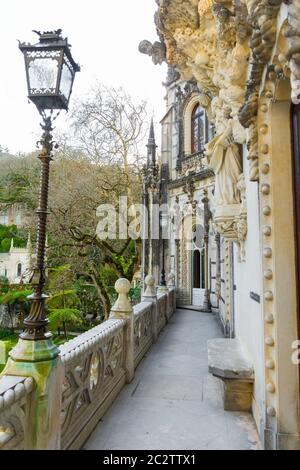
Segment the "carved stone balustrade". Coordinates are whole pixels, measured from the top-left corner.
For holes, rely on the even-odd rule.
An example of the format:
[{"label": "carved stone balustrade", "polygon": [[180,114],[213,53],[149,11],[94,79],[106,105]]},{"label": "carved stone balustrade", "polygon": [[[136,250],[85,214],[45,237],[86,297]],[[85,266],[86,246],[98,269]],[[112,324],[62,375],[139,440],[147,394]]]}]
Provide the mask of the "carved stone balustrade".
[{"label": "carved stone balustrade", "polygon": [[[61,356],[65,371],[65,379],[63,389],[62,412],[62,448],[79,449],[98,422],[112,403],[126,382],[126,367],[128,356],[132,356],[135,369],[154,341],[154,330],[160,331],[166,323],[166,317],[175,311],[175,288],[158,296],[158,316],[152,314],[156,309],[155,292],[153,299],[142,302],[131,308],[127,295],[131,285],[125,280],[117,280],[116,287],[119,296],[112,310],[112,314],[109,320],[68,342],[61,346]],[[131,316],[133,320],[133,334],[131,338],[131,344],[126,343]],[[150,277],[147,284],[152,283]],[[158,325],[153,324],[157,319]],[[121,319],[115,318],[121,315]],[[169,307],[169,311],[165,310]]]},{"label": "carved stone balustrade", "polygon": [[153,315],[156,309],[156,304],[144,301],[134,307],[134,363],[136,367],[150,348],[154,341],[154,327],[153,320],[157,317]]},{"label": "carved stone balustrade", "polygon": [[79,449],[125,384],[126,380],[125,361],[125,320],[109,320],[64,344],[60,348],[62,361],[64,368],[64,379],[62,393],[62,403],[61,420],[62,432],[61,449]]},{"label": "carved stone balustrade", "polygon": [[158,334],[159,334],[169,320],[168,313],[168,296],[163,293],[158,293],[157,298],[158,309],[157,322]]},{"label": "carved stone balustrade", "polygon": [[34,422],[31,420],[30,411],[30,402],[32,398],[32,392],[34,388],[34,382],[32,378],[13,376],[3,376],[0,380],[0,450],[22,450],[28,448],[26,438],[30,430],[30,425],[34,426]]},{"label": "carved stone balustrade", "polygon": [[[160,293],[157,297],[151,286],[152,279],[148,275],[148,294],[154,294],[132,308],[128,298],[130,283],[125,279],[119,279],[115,286],[119,297],[112,309],[108,320],[60,346],[60,356],[63,372],[61,415],[61,432],[60,449],[80,449],[94,428],[113,402],[126,383],[132,380],[135,369],[155,340],[155,332],[159,333],[175,310],[175,287],[170,287],[168,292]],[[27,438],[32,435],[35,424],[35,401],[34,397],[35,381],[31,378],[3,375],[0,379],[0,449],[25,449],[34,448]],[[60,406],[60,396],[51,401],[52,406]],[[50,420],[52,414],[49,410]]]}]

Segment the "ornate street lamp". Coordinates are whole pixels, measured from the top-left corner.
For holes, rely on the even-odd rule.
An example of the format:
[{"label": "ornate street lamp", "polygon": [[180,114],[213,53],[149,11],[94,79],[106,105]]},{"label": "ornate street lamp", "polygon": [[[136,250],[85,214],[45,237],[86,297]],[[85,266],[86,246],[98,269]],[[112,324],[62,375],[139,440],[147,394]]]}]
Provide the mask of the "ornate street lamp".
[{"label": "ornate street lamp", "polygon": [[61,110],[67,110],[72,90],[75,73],[81,69],[74,61],[71,54],[68,40],[63,38],[60,29],[52,32],[43,32],[33,31],[39,35],[39,42],[33,45],[26,43],[19,43],[19,47],[24,55],[28,90],[28,97],[36,106],[43,119],[41,126],[43,130],[42,138],[38,143],[41,147],[39,158],[41,162],[41,174],[39,194],[37,239],[36,246],[36,262],[30,282],[35,292],[30,297],[32,302],[30,313],[24,321],[24,330],[19,337],[24,340],[47,340],[51,338],[51,333],[45,331],[48,323],[45,312],[45,301],[47,297],[43,292],[46,280],[45,269],[46,231],[48,208],[48,195],[50,163],[52,159],[52,153],[54,145],[52,137],[52,122],[57,117]]},{"label": "ornate street lamp", "polygon": [[63,39],[61,35],[62,29],[51,32],[43,32],[33,31],[39,35],[39,42],[33,45],[26,43],[19,43],[19,47],[24,55],[29,99],[36,105],[39,111],[43,114],[45,110],[68,110],[68,106],[73,84],[75,73],[79,71],[80,67],[73,60],[67,38]]}]

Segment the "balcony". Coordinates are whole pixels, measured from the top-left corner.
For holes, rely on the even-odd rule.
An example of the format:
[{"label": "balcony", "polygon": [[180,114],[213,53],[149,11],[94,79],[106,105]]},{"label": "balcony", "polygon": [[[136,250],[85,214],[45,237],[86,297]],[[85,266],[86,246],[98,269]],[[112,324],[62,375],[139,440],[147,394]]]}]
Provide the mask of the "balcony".
[{"label": "balcony", "polygon": [[[36,449],[45,448],[80,449],[258,449],[258,440],[253,419],[248,412],[224,411],[223,407],[220,381],[208,373],[207,350],[206,341],[221,336],[216,316],[210,313],[176,309],[175,302],[175,288],[171,286],[166,292],[155,293],[148,285],[142,302],[131,309],[127,296],[128,289],[122,284],[116,287],[119,295],[109,320],[61,346],[60,351],[61,366],[57,365],[56,380],[61,392],[60,396],[54,396],[43,389],[44,395],[39,392],[40,383],[33,377],[3,375],[0,380],[0,449]],[[42,401],[42,424],[33,412],[38,398]]]}]

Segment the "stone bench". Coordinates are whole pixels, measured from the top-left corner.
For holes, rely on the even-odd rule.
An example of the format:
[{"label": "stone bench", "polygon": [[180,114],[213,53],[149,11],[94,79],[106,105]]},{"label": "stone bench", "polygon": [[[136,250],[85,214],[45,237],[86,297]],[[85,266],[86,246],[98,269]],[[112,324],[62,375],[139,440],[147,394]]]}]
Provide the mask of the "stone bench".
[{"label": "stone bench", "polygon": [[227,339],[220,338],[216,339],[208,340],[208,364],[209,372],[214,376],[222,380],[224,410],[236,411],[250,411],[252,402],[252,393],[254,378],[254,371],[251,363],[242,350],[239,340],[235,339]]}]

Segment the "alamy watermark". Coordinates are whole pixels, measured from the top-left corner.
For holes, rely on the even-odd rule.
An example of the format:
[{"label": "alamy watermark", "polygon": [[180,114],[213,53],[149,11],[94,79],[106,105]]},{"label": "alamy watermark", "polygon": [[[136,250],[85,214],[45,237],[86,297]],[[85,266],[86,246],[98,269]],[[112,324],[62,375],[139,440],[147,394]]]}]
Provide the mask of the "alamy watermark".
[{"label": "alamy watermark", "polygon": [[97,237],[102,240],[125,240],[129,238],[135,240],[140,238],[146,240],[150,238],[153,240],[165,239],[170,240],[176,240],[185,239],[187,243],[186,247],[191,250],[201,246],[203,242],[203,210],[201,206],[193,203],[185,203],[181,209],[177,203],[172,205],[166,204],[151,204],[150,209],[142,204],[136,204],[128,205],[128,200],[126,196],[121,196],[117,207],[111,204],[103,204],[98,207],[96,211],[96,215],[99,219],[96,230]]},{"label": "alamy watermark", "polygon": [[294,350],[291,356],[292,363],[295,365],[299,365],[300,363],[300,340],[298,339],[292,342],[291,348]]}]

